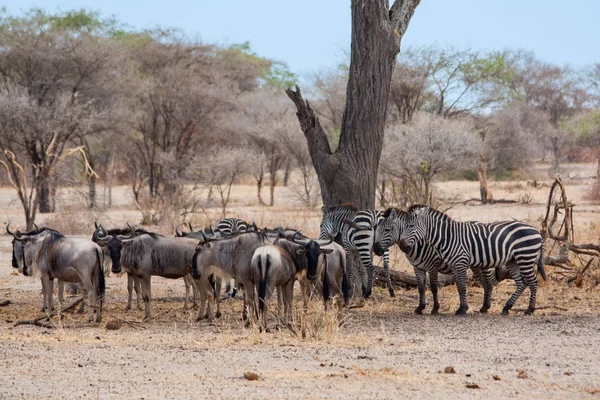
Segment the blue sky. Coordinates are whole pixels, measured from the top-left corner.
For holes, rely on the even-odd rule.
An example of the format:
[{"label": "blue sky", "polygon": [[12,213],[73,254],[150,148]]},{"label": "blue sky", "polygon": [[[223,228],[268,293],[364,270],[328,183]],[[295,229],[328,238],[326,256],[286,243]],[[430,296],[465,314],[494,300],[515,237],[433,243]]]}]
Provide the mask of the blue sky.
[{"label": "blue sky", "polygon": [[[226,44],[250,41],[254,50],[260,55],[286,62],[295,73],[303,74],[334,66],[344,60],[344,53],[350,46],[350,0],[305,0],[301,1],[269,0],[200,0],[192,1],[172,0],[168,1],[146,0],[5,0],[3,4],[11,14],[36,6],[49,10],[84,8],[97,10],[106,15],[112,15],[135,28],[166,27],[180,28],[192,37],[200,37],[204,42]],[[568,64],[579,67],[600,61],[598,42],[600,35],[600,0],[455,0],[422,0],[402,42],[403,47],[435,44],[498,50],[508,48],[533,50],[538,57],[560,65]]]}]

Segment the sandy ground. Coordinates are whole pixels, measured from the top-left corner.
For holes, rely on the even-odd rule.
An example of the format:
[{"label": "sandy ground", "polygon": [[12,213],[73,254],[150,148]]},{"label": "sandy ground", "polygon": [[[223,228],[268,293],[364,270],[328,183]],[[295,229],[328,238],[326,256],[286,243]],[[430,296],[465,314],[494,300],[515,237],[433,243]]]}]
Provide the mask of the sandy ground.
[{"label": "sandy ground", "polygon": [[[499,315],[502,306],[514,288],[511,282],[503,282],[495,289],[493,306],[488,315],[476,313],[482,301],[482,288],[469,287],[471,309],[464,319],[452,315],[459,302],[454,286],[441,289],[442,315],[413,315],[417,300],[416,290],[398,290],[396,298],[390,298],[385,290],[377,288],[365,307],[347,310],[341,327],[337,327],[333,312],[325,313],[316,299],[304,315],[297,300],[295,304],[295,334],[286,328],[263,334],[254,327],[244,328],[240,320],[241,299],[223,301],[223,317],[213,323],[195,321],[195,311],[183,311],[183,282],[153,278],[154,310],[157,316],[152,322],[140,324],[143,311],[125,312],[126,278],[112,275],[107,278],[107,295],[103,324],[87,324],[85,315],[69,314],[52,329],[24,325],[13,327],[16,320],[38,316],[42,301],[40,281],[17,275],[10,266],[10,238],[1,236],[0,249],[0,301],[10,300],[12,304],[0,308],[0,398],[125,398],[138,399],[183,398],[359,398],[596,398],[600,397],[600,298],[597,266],[592,267],[581,289],[565,283],[554,269],[549,269],[551,280],[541,284],[538,297],[539,310],[530,318],[517,311],[506,318]],[[515,217],[539,226],[549,187],[533,188],[525,182],[500,182],[491,184],[495,198],[530,199],[517,204],[482,206],[469,203],[453,207],[448,213],[461,220],[497,220]],[[311,232],[318,230],[319,211],[290,208],[290,202],[273,210],[243,205],[255,191],[254,187],[236,187],[232,212],[271,225],[276,215]],[[600,208],[584,199],[591,184],[576,171],[567,190],[576,203],[576,229],[581,238],[597,242],[600,223]],[[127,202],[127,188],[122,188],[113,210],[83,217],[78,222],[87,224],[99,217],[121,224],[140,216]],[[447,199],[464,200],[478,196],[477,182],[448,182],[436,186],[439,194]],[[0,209],[5,210],[6,220],[19,218],[19,208],[10,189],[0,189]],[[114,331],[106,330],[104,323],[117,317],[135,323]],[[405,270],[407,266],[401,254],[393,253],[393,268]],[[259,379],[251,382],[243,377],[248,370],[259,375]],[[527,290],[515,307],[524,308],[529,294]],[[444,373],[445,367],[453,367],[455,373]],[[213,217],[204,213],[197,220]],[[74,205],[69,212],[78,213]],[[53,222],[58,216],[47,216]]]}]

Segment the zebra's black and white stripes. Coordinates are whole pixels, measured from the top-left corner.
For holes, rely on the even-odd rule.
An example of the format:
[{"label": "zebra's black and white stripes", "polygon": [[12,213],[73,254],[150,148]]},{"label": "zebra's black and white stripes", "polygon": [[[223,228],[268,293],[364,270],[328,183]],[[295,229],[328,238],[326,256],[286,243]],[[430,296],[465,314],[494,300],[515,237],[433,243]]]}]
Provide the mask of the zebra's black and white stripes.
[{"label": "zebra's black and white stripes", "polygon": [[[517,221],[509,221],[492,223],[466,222],[455,221],[445,214],[426,206],[416,205],[409,209],[405,225],[400,235],[399,245],[404,252],[408,252],[419,243],[426,243],[435,248],[444,263],[453,269],[460,297],[460,306],[456,313],[465,314],[468,308],[466,289],[466,271],[468,267],[480,268],[484,276],[492,274],[498,266],[507,265],[517,288],[505,305],[502,313],[506,315],[527,286],[530,288],[530,300],[526,314],[530,315],[534,311],[538,284],[535,269],[535,265],[545,280],[545,273],[543,267],[543,243],[539,231],[527,224]],[[484,309],[489,308],[489,296],[485,296]]]},{"label": "zebra's black and white stripes", "polygon": [[[361,265],[358,266],[358,270],[361,277],[363,297],[368,298],[372,292],[373,274],[372,256],[371,253],[375,229],[382,218],[382,212],[373,210],[359,210],[352,205],[344,205],[335,207],[323,207],[323,218],[321,224],[320,235],[320,239],[326,239],[328,233],[333,237],[340,235],[343,246],[346,252],[347,261],[348,281],[352,283],[352,257],[354,252],[359,254]],[[385,251],[383,255],[384,267],[386,274],[390,296],[394,297],[394,291],[390,281],[389,272],[389,252]]]},{"label": "zebra's black and white stripes", "polygon": [[[452,269],[448,265],[444,263],[441,256],[434,247],[425,242],[417,242],[415,246],[407,250],[405,254],[412,266],[416,276],[419,293],[419,306],[415,309],[415,313],[421,314],[426,305],[425,295],[426,287],[426,275],[429,274],[430,286],[434,302],[431,314],[437,314],[440,307],[438,296],[438,274],[453,274]],[[409,217],[407,213],[395,208],[389,208],[383,214],[383,219],[378,225],[375,234],[373,249],[376,255],[381,255],[393,245],[398,243],[401,233]],[[495,278],[493,274],[493,270],[488,270],[484,278],[479,268],[472,268],[474,276],[484,287],[486,291],[486,299],[490,300],[492,287],[495,282]],[[487,312],[487,308],[483,307],[480,311]]]}]

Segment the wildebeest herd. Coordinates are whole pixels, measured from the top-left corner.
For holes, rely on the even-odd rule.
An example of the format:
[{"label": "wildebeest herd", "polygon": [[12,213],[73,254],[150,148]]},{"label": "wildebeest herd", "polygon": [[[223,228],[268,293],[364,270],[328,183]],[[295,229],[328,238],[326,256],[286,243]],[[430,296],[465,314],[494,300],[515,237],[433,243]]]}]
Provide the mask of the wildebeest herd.
[{"label": "wildebeest herd", "polygon": [[531,314],[535,308],[537,285],[536,269],[545,280],[542,237],[535,228],[517,221],[491,223],[459,222],[427,206],[415,205],[404,211],[394,208],[383,211],[359,210],[350,204],[337,207],[324,208],[319,239],[308,238],[296,228],[260,228],[235,218],[222,219],[216,226],[183,232],[176,226],[174,238],[132,227],[107,229],[101,224],[96,224],[91,240],[66,236],[50,228],[44,227],[25,232],[6,230],[13,238],[12,265],[25,275],[42,277],[43,310],[53,311],[53,281],[57,279],[59,304],[62,309],[64,282],[79,283],[89,306],[89,321],[102,319],[102,304],[105,294],[104,266],[110,264],[113,273],[127,272],[128,281],[127,311],[132,308],[132,292],[136,292],[138,310],[141,296],[145,306],[145,320],[153,319],[150,277],[183,278],[186,286],[185,310],[192,292],[193,304],[199,307],[198,319],[220,317],[221,284],[236,283],[227,290],[233,297],[239,287],[243,292],[243,319],[248,324],[252,321],[260,321],[262,328],[267,326],[267,309],[271,296],[276,291],[280,314],[287,323],[292,323],[292,300],[295,281],[299,280],[305,309],[312,285],[318,286],[326,308],[331,300],[335,301],[340,317],[352,291],[351,264],[356,257],[360,263],[353,269],[360,273],[363,297],[370,297],[373,281],[372,252],[383,257],[390,295],[395,296],[389,276],[388,248],[396,243],[414,267],[419,289],[419,304],[415,311],[420,315],[425,307],[426,273],[429,277],[434,301],[432,313],[438,313],[437,279],[439,273],[453,274],[461,301],[456,314],[464,315],[468,308],[466,286],[468,268],[484,288],[484,303],[479,312],[486,312],[490,308],[492,291],[497,279],[496,272],[499,267],[507,268],[516,285],[516,290],[506,303],[502,313],[507,313],[527,286],[530,290],[530,301],[526,314]]}]

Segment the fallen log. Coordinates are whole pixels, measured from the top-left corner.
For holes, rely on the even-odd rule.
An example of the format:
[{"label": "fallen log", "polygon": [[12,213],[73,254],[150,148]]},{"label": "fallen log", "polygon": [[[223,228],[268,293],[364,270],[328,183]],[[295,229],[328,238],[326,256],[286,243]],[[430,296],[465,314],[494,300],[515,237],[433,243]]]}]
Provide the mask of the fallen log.
[{"label": "fallen log", "polygon": [[32,320],[20,320],[14,323],[13,326],[14,327],[21,325],[33,325],[45,328],[51,329],[56,327],[54,323],[53,323],[51,319],[52,317],[72,310],[79,304],[85,300],[81,298],[72,304],[59,312],[48,313],[45,315]]}]

